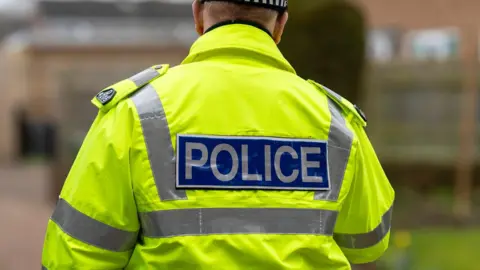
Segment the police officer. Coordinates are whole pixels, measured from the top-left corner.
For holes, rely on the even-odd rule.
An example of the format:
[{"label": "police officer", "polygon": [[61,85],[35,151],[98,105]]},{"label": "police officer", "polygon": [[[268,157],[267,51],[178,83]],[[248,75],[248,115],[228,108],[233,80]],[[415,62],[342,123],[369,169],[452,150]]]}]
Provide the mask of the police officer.
[{"label": "police officer", "polygon": [[196,28],[201,36],[193,45],[189,54],[181,65],[171,69],[166,65],[155,66],[103,90],[92,101],[100,110],[81,148],[65,183],[55,210],[48,224],[42,261],[43,269],[300,269],[351,269],[351,264],[363,264],[375,261],[383,254],[388,245],[394,194],[365,132],[366,120],[350,102],[318,83],[302,80],[277,48],[288,17],[286,0],[197,0],[192,4]]}]

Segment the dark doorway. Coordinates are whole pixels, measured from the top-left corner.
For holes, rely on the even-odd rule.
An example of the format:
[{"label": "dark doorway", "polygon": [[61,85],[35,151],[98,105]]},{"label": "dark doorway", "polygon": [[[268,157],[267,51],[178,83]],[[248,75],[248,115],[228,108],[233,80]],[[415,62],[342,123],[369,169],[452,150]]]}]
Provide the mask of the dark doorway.
[{"label": "dark doorway", "polygon": [[56,135],[56,128],[54,123],[48,122],[35,122],[29,121],[27,113],[25,109],[21,108],[16,111],[14,120],[18,138],[18,144],[17,148],[18,157],[22,160],[34,157],[49,160],[53,159],[55,155]]}]

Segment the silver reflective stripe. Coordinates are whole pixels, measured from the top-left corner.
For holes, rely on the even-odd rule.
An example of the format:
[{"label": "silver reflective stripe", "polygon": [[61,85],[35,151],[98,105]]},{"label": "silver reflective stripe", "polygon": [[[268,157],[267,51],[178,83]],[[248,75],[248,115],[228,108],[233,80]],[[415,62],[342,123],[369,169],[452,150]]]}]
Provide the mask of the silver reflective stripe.
[{"label": "silver reflective stripe", "polygon": [[343,99],[343,97],[337,93],[326,87],[322,85],[322,86],[324,89],[325,90],[331,95],[335,97],[335,99],[336,99],[341,102]]},{"label": "silver reflective stripe", "polygon": [[129,79],[135,83],[137,87],[141,87],[147,84],[151,81],[156,77],[159,76],[159,72],[154,68],[149,68],[137,74]]},{"label": "silver reflective stripe", "polygon": [[331,116],[331,120],[328,143],[328,154],[329,172],[331,187],[330,191],[319,191],[315,193],[314,200],[320,200],[337,201],[342,186],[343,180],[348,162],[353,141],[353,132],[347,127],[345,118],[341,115],[341,110],[335,102],[328,98],[328,103]]},{"label": "silver reflective stripe", "polygon": [[309,209],[248,208],[204,208],[200,209],[188,209],[170,210],[144,213],[140,213],[140,218],[142,225],[143,234],[147,237],[157,238],[181,236],[192,236],[218,234],[298,234],[321,235],[332,235],[338,213],[336,211]]},{"label": "silver reflective stripe", "polygon": [[60,199],[52,216],[51,220],[57,224],[65,233],[74,238],[85,243],[107,250],[119,252],[131,250],[134,246],[136,242],[138,233],[121,230],[102,223],[82,213],[75,209],[63,199]]},{"label": "silver reflective stripe", "polygon": [[49,270],[44,266],[42,266],[42,270]]},{"label": "silver reflective stripe", "polygon": [[140,118],[142,128],[152,172],[159,196],[162,201],[179,200],[187,200],[186,192],[182,190],[176,190],[175,182],[176,164],[176,159],[174,153],[168,124],[162,104],[156,91],[151,85],[147,85],[136,93],[131,99],[135,105]]},{"label": "silver reflective stripe", "polygon": [[377,244],[384,239],[384,238],[390,230],[391,226],[391,221],[393,209],[393,206],[383,215],[381,223],[372,231],[364,234],[340,234],[334,233],[334,239],[338,245],[342,247],[354,249],[359,249],[371,247]]}]

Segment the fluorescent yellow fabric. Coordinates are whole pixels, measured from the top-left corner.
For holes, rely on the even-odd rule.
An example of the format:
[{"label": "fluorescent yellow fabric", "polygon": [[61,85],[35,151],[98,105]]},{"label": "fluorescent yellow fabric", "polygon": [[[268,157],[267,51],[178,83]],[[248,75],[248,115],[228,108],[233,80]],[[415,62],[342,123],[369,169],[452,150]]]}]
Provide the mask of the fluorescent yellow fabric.
[{"label": "fluorescent yellow fabric", "polygon": [[367,125],[366,121],[365,121],[352,103],[340,96],[336,93],[332,93],[332,91],[331,90],[327,90],[327,88],[320,84],[312,80],[308,80],[308,82],[312,83],[314,85],[323,92],[333,101],[343,109],[345,113],[345,116],[350,120],[354,120],[355,122],[363,127],[366,127]]},{"label": "fluorescent yellow fabric", "polygon": [[[343,183],[335,200],[314,200],[314,191],[266,191],[238,190],[232,191],[186,190],[187,200],[162,200],[156,187],[140,117],[131,99],[123,93],[106,107],[96,102],[101,111],[84,143],[60,196],[80,212],[106,225],[128,232],[135,232],[140,229],[138,213],[166,210],[201,208],[302,208],[340,211],[335,232],[348,234],[367,233],[376,227],[393,200],[393,193],[363,130],[363,125],[350,105],[341,106],[353,139]],[[174,150],[177,134],[202,134],[232,136],[263,136],[328,140],[332,117],[329,111],[329,100],[325,92],[297,76],[294,70],[283,57],[273,41],[265,32],[248,25],[228,25],[216,29],[201,37],[192,47],[190,54],[181,65],[173,68],[151,83],[162,102]],[[43,265],[48,269],[80,268],[85,269],[313,269],[350,269],[349,259],[354,263],[374,260],[385,250],[388,236],[377,246],[364,249],[343,249],[328,235],[276,235],[270,234],[185,236],[165,238],[152,238],[141,236],[133,251],[107,251],[79,241],[65,234],[54,222],[50,221],[44,248]],[[132,84],[126,83],[127,91],[136,91]]]},{"label": "fluorescent yellow fabric", "polygon": [[[360,235],[373,232],[379,226],[381,226],[383,217],[392,211],[395,194],[384,172],[371,143],[365,131],[366,122],[355,108],[349,101],[337,96],[331,94],[321,85],[315,82],[309,81],[320,89],[344,109],[345,117],[350,120],[349,127],[356,134],[356,139],[352,147],[352,153],[351,160],[347,166],[346,179],[351,176],[352,182],[348,190],[348,194],[343,204],[342,209],[336,223],[335,233],[351,235]],[[363,264],[375,261],[382,256],[388,247],[390,234],[389,229],[387,234],[377,243],[368,247],[351,248],[345,247],[340,247],[350,262],[354,264]]]},{"label": "fluorescent yellow fabric", "polygon": [[[93,98],[91,102],[102,112],[107,112],[114,107],[120,102],[131,95],[135,92],[141,87],[155,79],[163,75],[167,72],[169,68],[168,64],[162,65],[156,65],[149,68],[135,75],[128,79],[123,80],[108,87],[103,90],[114,89],[116,92],[116,94],[111,101],[106,104],[102,104],[97,98]],[[154,73],[149,76],[142,76],[144,79],[145,77],[149,80],[143,80],[139,86],[139,81],[135,82],[135,78],[147,72],[151,73],[153,71]]]},{"label": "fluorescent yellow fabric", "polygon": [[47,227],[47,231],[45,239],[45,245],[43,252],[42,265],[47,269],[120,269],[122,265],[126,265],[131,255],[132,251],[118,252],[112,252],[87,244],[68,235],[56,224],[50,220]]},{"label": "fluorescent yellow fabric", "polygon": [[[130,174],[130,148],[132,136],[142,136],[141,134],[132,132],[134,123],[130,106],[126,103],[122,103],[115,108],[105,113],[100,112],[85,140],[65,183],[60,196],[79,211],[92,218],[116,228],[120,228],[129,231],[137,231],[139,227]],[[42,264],[48,269],[86,269],[112,269],[128,263],[131,252],[109,252],[78,241],[63,232],[55,222],[49,221],[43,252]]]},{"label": "fluorescent yellow fabric", "polygon": [[[383,170],[363,127],[359,124],[352,123],[352,127],[357,135],[356,151],[354,164],[351,168],[354,176],[348,193],[337,221],[335,232],[345,234],[364,234],[372,231],[382,223],[382,218],[392,207],[394,199],[394,192]],[[381,242],[371,247],[355,249],[347,248],[342,249],[349,261],[355,264],[361,264],[371,262],[376,260],[384,253],[388,246],[389,232]]]}]

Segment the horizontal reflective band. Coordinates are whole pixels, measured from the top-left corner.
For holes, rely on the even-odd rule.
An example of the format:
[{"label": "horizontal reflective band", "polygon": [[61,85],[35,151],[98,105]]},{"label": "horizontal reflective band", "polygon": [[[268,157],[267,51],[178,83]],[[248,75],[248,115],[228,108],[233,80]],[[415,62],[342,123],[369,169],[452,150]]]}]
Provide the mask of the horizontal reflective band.
[{"label": "horizontal reflective band", "polygon": [[60,199],[52,216],[51,220],[57,224],[65,233],[74,238],[85,243],[107,250],[119,252],[133,249],[137,239],[137,232],[130,232],[117,229],[91,218],[75,209],[63,199]]},{"label": "horizontal reflective band", "polygon": [[323,235],[332,235],[338,212],[326,210],[302,209],[254,208],[204,208],[202,209],[188,209],[172,210],[144,213],[140,213],[140,218],[142,225],[144,236],[153,238],[202,235],[223,234],[300,234]]},{"label": "horizontal reflective band", "polygon": [[363,234],[334,234],[334,239],[339,246],[347,248],[358,249],[367,248],[375,245],[382,241],[387,234],[390,230],[391,226],[391,221],[393,209],[393,205],[382,217],[382,221],[373,231]]}]

